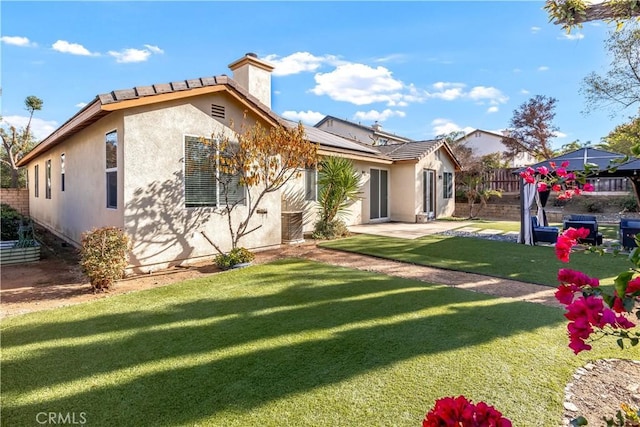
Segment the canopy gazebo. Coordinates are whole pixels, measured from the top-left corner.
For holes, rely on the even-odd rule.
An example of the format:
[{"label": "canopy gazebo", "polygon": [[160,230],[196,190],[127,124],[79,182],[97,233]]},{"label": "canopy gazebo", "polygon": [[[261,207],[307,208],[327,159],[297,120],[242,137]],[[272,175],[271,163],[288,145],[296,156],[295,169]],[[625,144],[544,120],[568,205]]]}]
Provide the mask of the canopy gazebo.
[{"label": "canopy gazebo", "polygon": [[[550,165],[551,161],[559,167],[564,163],[568,164],[565,168],[567,172],[584,171],[588,164],[594,169],[589,173],[588,178],[609,177],[624,177],[629,179],[637,200],[640,200],[640,177],[637,173],[640,169],[640,159],[636,158],[628,159],[622,154],[589,147],[580,149],[528,166],[536,170],[541,167],[547,167],[550,171],[554,169]],[[534,243],[530,210],[535,201],[537,208],[536,216],[539,224],[547,226],[548,222],[544,210],[549,192],[539,193],[537,189],[537,183],[527,183],[521,178],[520,192],[521,224],[518,243],[530,245]],[[518,174],[527,168],[523,168],[513,172]]]}]

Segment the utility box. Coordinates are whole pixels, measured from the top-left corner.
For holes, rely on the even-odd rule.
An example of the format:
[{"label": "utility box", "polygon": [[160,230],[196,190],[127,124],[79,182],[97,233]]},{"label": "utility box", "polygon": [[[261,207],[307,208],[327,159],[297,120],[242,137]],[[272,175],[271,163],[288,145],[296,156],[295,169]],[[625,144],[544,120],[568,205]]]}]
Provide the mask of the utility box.
[{"label": "utility box", "polygon": [[281,229],[282,227],[281,239],[283,244],[292,244],[304,242],[303,227],[303,211],[283,211],[281,214]]}]

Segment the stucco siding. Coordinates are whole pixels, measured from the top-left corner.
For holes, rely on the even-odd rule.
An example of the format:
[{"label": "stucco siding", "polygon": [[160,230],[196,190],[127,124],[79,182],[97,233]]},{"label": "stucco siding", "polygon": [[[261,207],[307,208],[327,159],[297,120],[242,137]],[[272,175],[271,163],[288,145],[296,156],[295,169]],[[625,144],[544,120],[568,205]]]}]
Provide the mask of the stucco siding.
[{"label": "stucco siding", "polygon": [[[186,135],[208,137],[230,130],[194,105],[188,104],[170,104],[150,111],[132,109],[124,119],[126,130],[126,170],[124,190],[126,200],[125,227],[133,241],[131,264],[135,266],[143,266],[147,269],[163,268],[169,264],[179,263],[186,260],[213,256],[217,253],[210,240],[225,252],[231,249],[227,218],[219,208],[186,208],[184,196],[184,139]],[[273,193],[264,198],[259,207],[268,213],[254,215],[248,228],[260,227],[240,241],[240,245],[253,249],[280,244],[280,193]],[[247,207],[238,207],[233,217],[234,225],[243,218]]]},{"label": "stucco siding", "polygon": [[[37,222],[74,245],[79,245],[83,233],[97,227],[110,226],[123,227],[123,196],[122,192],[123,172],[123,129],[122,114],[113,112],[90,127],[83,130],[36,158],[27,165],[29,185],[30,216]],[[106,208],[106,161],[105,134],[114,130],[118,132],[118,175],[118,194],[117,209]],[[51,159],[51,199],[46,198],[46,161]],[[35,197],[34,165],[39,165],[39,197]],[[62,191],[61,164],[61,156],[64,152],[65,158],[65,191]]]},{"label": "stucco siding", "polygon": [[417,207],[420,203],[420,181],[416,171],[416,163],[401,163],[393,165],[390,175],[390,208],[391,216],[389,220],[403,222],[415,222]]}]

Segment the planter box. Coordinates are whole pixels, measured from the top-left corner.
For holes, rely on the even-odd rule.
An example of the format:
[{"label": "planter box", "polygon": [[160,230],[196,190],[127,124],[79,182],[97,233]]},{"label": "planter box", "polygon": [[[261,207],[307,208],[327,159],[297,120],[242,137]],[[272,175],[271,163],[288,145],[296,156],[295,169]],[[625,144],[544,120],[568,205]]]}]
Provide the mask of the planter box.
[{"label": "planter box", "polygon": [[24,247],[14,247],[18,240],[6,241],[0,242],[0,264],[5,265],[38,261],[40,260],[40,245],[36,241],[36,246]]}]

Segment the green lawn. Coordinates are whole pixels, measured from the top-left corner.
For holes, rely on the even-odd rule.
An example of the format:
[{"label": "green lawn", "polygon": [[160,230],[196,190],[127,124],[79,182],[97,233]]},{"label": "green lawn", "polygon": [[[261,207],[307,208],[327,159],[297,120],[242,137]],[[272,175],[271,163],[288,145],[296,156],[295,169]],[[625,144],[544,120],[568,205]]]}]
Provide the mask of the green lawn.
[{"label": "green lawn", "polygon": [[[470,226],[482,229],[495,229],[505,231],[514,231],[519,232],[520,228],[520,221],[502,221],[480,220],[473,220]],[[619,225],[605,224],[598,224],[598,231],[602,233],[604,238],[609,239],[619,239],[618,233],[619,231]],[[562,223],[555,223],[553,222],[548,225],[562,229]]]},{"label": "green lawn", "polygon": [[324,247],[348,251],[452,270],[464,271],[552,286],[557,286],[557,272],[559,268],[569,268],[582,271],[594,277],[598,277],[603,285],[612,284],[615,277],[622,271],[632,266],[625,255],[574,253],[571,257],[571,262],[567,264],[557,261],[553,246],[530,246],[513,243],[476,238],[431,235],[412,240],[362,234],[343,239],[320,243]]},{"label": "green lawn", "polygon": [[[213,426],[418,426],[435,399],[443,396],[463,394],[475,401],[483,400],[497,407],[518,426],[557,426],[561,419],[564,388],[576,368],[592,358],[621,356],[614,344],[600,341],[589,354],[576,356],[567,348],[566,323],[561,310],[540,305],[496,298],[457,289],[299,260],[285,260],[146,291],[106,298],[99,301],[7,319],[2,322],[2,426],[32,426],[39,412],[83,413],[89,426],[165,426],[188,425]],[[624,351],[627,357],[639,359],[636,349]]]}]

